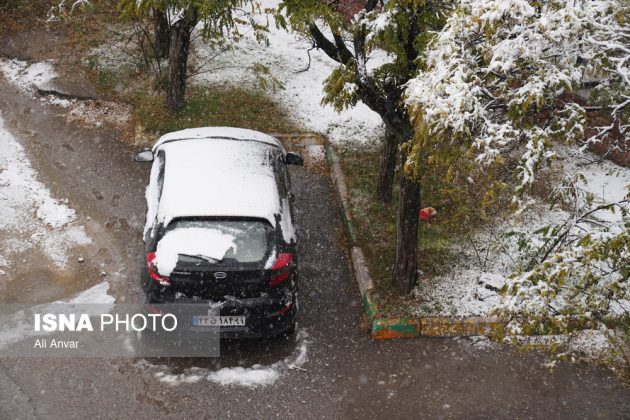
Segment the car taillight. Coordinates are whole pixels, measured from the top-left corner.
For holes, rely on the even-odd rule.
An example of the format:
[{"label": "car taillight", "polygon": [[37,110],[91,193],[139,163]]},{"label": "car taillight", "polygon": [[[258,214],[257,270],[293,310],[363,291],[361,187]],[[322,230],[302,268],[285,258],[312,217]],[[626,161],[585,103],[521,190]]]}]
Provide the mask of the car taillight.
[{"label": "car taillight", "polygon": [[150,277],[161,285],[164,286],[170,286],[170,278],[159,274],[156,263],[156,252],[148,252],[146,256],[147,269]]},{"label": "car taillight", "polygon": [[277,258],[272,268],[271,277],[270,275],[269,285],[273,286],[285,281],[289,278],[291,271],[291,265],[293,257],[293,253],[280,253]]},{"label": "car taillight", "polygon": [[294,305],[293,303],[292,303],[285,306],[279,310],[266,316],[269,318],[276,317],[283,315],[292,309],[293,309]]}]

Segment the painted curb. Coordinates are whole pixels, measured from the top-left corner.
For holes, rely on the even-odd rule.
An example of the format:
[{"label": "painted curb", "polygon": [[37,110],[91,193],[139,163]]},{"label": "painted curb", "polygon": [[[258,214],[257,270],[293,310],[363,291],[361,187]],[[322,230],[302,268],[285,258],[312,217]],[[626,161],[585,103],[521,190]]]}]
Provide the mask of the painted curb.
[{"label": "painted curb", "polygon": [[401,338],[414,338],[421,335],[422,319],[409,317],[395,318],[377,318],[373,320],[371,334],[373,339],[378,340]]},{"label": "painted curb", "polygon": [[362,250],[359,246],[353,225],[346,179],[341,167],[340,159],[329,141],[325,139],[326,162],[330,167],[330,174],[332,182],[338,195],[341,219],[349,238],[350,256],[354,275],[358,285],[363,308],[371,328],[370,334],[374,340],[380,340],[402,338],[412,338],[421,336],[434,337],[449,337],[487,335],[500,323],[497,319],[481,317],[460,317],[438,316],[412,317],[378,317],[379,310],[373,282]]},{"label": "painted curb", "polygon": [[497,327],[500,323],[498,319],[482,317],[458,317],[436,316],[421,317],[421,335],[432,337],[448,337],[471,336],[487,335],[491,333],[493,329]]},{"label": "painted curb", "polygon": [[326,161],[331,169],[331,179],[337,193],[339,201],[341,219],[346,231],[350,244],[350,256],[354,275],[358,285],[362,304],[368,321],[371,326],[378,313],[378,306],[373,296],[373,283],[365,259],[363,252],[358,246],[352,222],[351,212],[349,211],[348,192],[345,176],[342,171],[339,158],[331,144],[325,139]]}]

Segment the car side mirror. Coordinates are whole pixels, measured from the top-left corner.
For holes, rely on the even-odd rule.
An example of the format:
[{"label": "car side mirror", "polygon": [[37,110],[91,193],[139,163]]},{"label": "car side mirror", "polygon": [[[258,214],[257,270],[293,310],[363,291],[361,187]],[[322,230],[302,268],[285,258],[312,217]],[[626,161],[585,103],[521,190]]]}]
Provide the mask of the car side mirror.
[{"label": "car side mirror", "polygon": [[286,154],[285,159],[285,163],[288,165],[294,165],[301,166],[305,163],[303,159],[300,155],[293,153],[290,152]]},{"label": "car side mirror", "polygon": [[133,159],[136,162],[152,162],[154,159],[154,155],[152,151],[150,150],[145,150],[136,154]]}]

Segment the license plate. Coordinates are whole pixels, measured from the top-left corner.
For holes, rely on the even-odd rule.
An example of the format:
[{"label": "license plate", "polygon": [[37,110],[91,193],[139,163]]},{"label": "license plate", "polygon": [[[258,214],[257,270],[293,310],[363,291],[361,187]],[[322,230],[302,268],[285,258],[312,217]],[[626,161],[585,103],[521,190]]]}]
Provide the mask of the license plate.
[{"label": "license plate", "polygon": [[192,321],[193,326],[209,326],[218,327],[241,326],[245,326],[246,316],[193,316]]}]

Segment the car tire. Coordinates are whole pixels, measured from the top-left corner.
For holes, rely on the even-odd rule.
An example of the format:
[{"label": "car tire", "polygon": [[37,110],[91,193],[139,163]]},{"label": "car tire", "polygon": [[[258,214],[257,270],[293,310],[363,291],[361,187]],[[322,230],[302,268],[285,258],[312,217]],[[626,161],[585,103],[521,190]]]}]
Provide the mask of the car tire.
[{"label": "car tire", "polygon": [[290,327],[281,334],[285,336],[286,337],[290,337],[294,335],[296,333],[297,329],[297,322],[294,317],[294,319]]},{"label": "car tire", "polygon": [[296,333],[297,329],[297,322],[295,318],[295,316],[289,327],[283,331],[279,333],[274,335],[272,338],[289,338],[293,336]]}]

